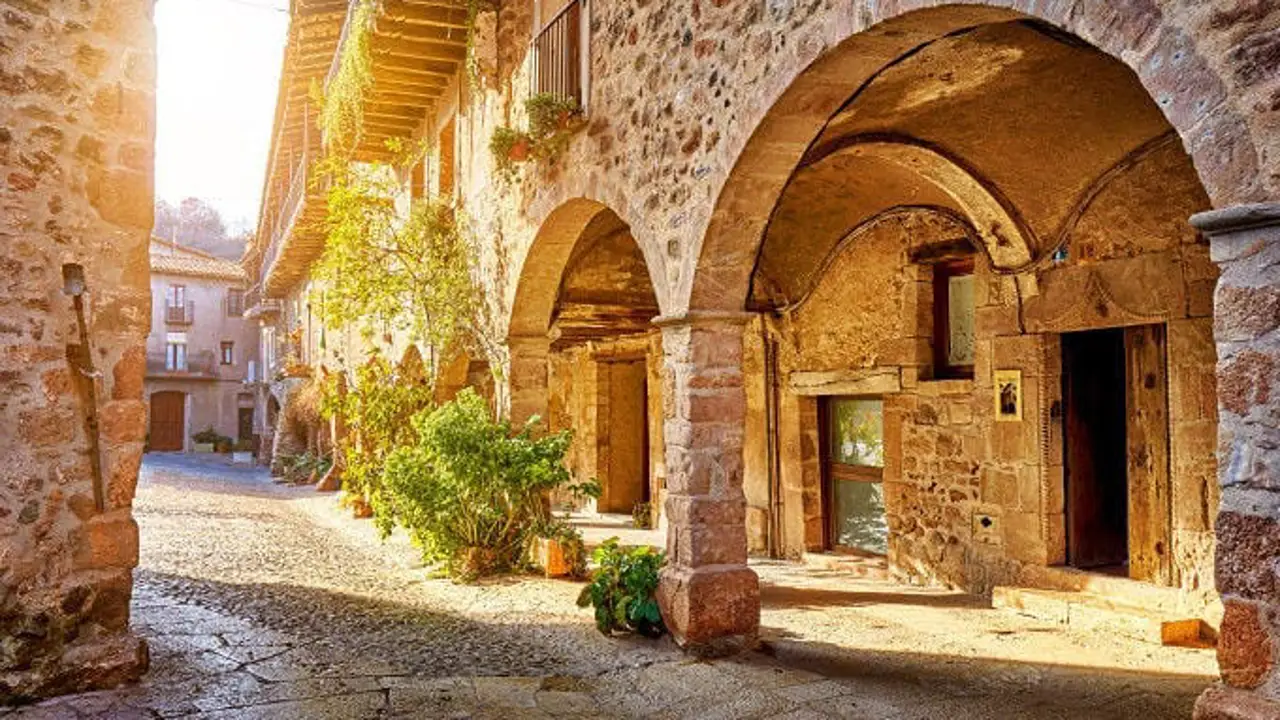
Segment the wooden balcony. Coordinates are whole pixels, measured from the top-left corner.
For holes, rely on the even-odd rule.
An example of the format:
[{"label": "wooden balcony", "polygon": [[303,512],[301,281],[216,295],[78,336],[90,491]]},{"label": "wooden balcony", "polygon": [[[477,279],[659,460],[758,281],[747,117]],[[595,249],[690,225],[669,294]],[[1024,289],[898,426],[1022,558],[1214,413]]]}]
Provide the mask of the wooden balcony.
[{"label": "wooden balcony", "polygon": [[[384,0],[377,4],[370,30],[373,61],[373,85],[363,107],[363,132],[355,150],[355,159],[373,162],[391,159],[386,141],[412,139],[424,120],[434,113],[437,103],[453,80],[463,69],[467,52],[467,3],[463,0]],[[357,17],[355,10],[360,0],[353,0],[329,73],[329,81],[336,74],[343,46],[350,36]]]},{"label": "wooden balcony", "polygon": [[215,353],[211,351],[196,353],[189,353],[185,359],[185,363],[180,367],[170,367],[165,353],[148,353],[146,365],[146,378],[154,379],[219,380],[219,367]]},{"label": "wooden balcony", "polygon": [[245,293],[245,307],[244,318],[249,319],[260,318],[264,320],[268,320],[280,314],[283,309],[283,303],[279,299],[266,297],[261,285],[256,285]]},{"label": "wooden balcony", "polygon": [[264,298],[279,297],[300,280],[309,266],[324,251],[325,185],[316,178],[313,161],[316,154],[308,148],[300,154],[288,174],[283,180],[287,188],[268,224],[264,223],[260,232],[268,231],[270,240],[264,248],[258,285]]}]

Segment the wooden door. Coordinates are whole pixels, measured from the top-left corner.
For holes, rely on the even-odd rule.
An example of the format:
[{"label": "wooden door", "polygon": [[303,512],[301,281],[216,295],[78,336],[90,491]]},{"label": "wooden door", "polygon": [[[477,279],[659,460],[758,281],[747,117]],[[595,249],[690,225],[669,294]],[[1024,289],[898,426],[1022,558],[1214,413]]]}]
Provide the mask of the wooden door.
[{"label": "wooden door", "polygon": [[1078,568],[1120,567],[1128,561],[1126,427],[1125,338],[1123,329],[1066,334],[1062,337],[1065,417],[1065,468],[1067,508],[1068,562]]},{"label": "wooden door", "polygon": [[597,439],[607,444],[608,454],[605,488],[600,503],[601,512],[631,513],[635,504],[649,500],[648,465],[647,377],[646,364],[644,360],[613,362],[602,365],[602,375],[607,375],[608,395],[608,409],[607,438]]},{"label": "wooden door", "polygon": [[1127,443],[1129,499],[1128,518],[1129,576],[1135,579],[1168,585],[1172,583],[1170,556],[1171,516],[1169,461],[1169,424],[1166,334],[1165,325],[1149,325],[1127,328],[1125,334],[1127,382]]},{"label": "wooden door", "polygon": [[153,393],[151,397],[151,416],[149,446],[152,451],[182,451],[184,447],[185,415],[185,396],[182,392],[166,391]]},{"label": "wooden door", "polygon": [[253,425],[254,415],[254,408],[238,408],[238,440],[251,440],[254,435],[254,429]]}]

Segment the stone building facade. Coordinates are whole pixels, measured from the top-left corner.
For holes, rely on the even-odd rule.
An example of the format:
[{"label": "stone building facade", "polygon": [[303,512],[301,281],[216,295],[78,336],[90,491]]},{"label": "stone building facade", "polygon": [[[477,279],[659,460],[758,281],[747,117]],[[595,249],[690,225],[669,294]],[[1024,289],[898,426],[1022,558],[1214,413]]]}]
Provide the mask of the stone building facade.
[{"label": "stone building facade", "polygon": [[[1224,682],[1204,695],[1200,717],[1275,717],[1278,542],[1274,438],[1274,253],[1280,185],[1280,7],[1256,0],[1099,3],[1008,0],[941,5],[923,0],[688,0],[664,3],[601,0],[505,2],[479,14],[469,43],[465,7],[407,0],[379,5],[365,150],[373,157],[384,138],[430,140],[428,191],[448,196],[469,219],[502,338],[500,400],[516,420],[535,414],[579,431],[573,462],[580,473],[641,465],[641,485],[619,484],[618,503],[646,497],[661,506],[670,557],[659,592],[665,618],[681,644],[715,651],[752,642],[759,628],[759,590],[747,551],[790,556],[843,544],[883,551],[901,576],[984,591],[1000,583],[1072,588],[1117,571],[1204,611],[1223,595],[1219,647]],[[313,207],[306,182],[317,141],[305,87],[325,77],[352,15],[342,0],[296,0],[259,242],[248,258],[266,314],[297,290],[320,246],[295,223]],[[496,128],[528,126],[523,102],[537,89],[577,96],[584,118],[560,154],[518,165],[514,181],[499,174],[487,147]],[[835,523],[832,510],[846,502],[859,510],[850,523]],[[877,501],[884,507],[878,522],[861,522]],[[1094,528],[1109,543],[1081,545]]]},{"label": "stone building facade", "polygon": [[234,441],[253,441],[256,433],[255,400],[251,387],[258,375],[258,335],[256,326],[245,318],[246,275],[241,265],[153,238],[151,248],[152,331],[147,340],[146,395],[149,407],[148,448],[157,451],[193,450],[193,435],[209,428]]},{"label": "stone building facade", "polygon": [[[1276,9],[1248,1],[1213,7],[1177,2],[1098,6],[1076,3],[691,2],[685,5],[545,0],[507,4],[476,18],[473,72],[461,73],[426,6],[409,2],[384,11],[374,37],[371,148],[385,136],[428,141],[439,182],[426,183],[467,214],[505,344],[506,408],[517,421],[536,414],[577,434],[570,462],[577,476],[601,478],[607,512],[648,501],[667,529],[670,560],[662,588],[663,611],[681,643],[706,649],[752,641],[758,620],[758,593],[747,554],[882,553],[898,577],[984,593],[1002,585],[1138,595],[1162,609],[1221,625],[1225,686],[1205,695],[1204,716],[1267,702],[1275,624],[1257,585],[1219,599],[1214,569],[1231,565],[1219,540],[1246,462],[1221,464],[1239,417],[1257,434],[1260,417],[1224,404],[1218,344],[1226,337],[1218,263],[1193,214],[1276,198]],[[514,180],[499,173],[488,147],[495,128],[528,126],[524,100],[545,89],[577,98],[583,119],[559,155],[518,165]],[[1257,489],[1242,513],[1274,531],[1267,491]]]},{"label": "stone building facade", "polygon": [[[0,268],[0,458],[0,702],[108,686],[139,677],[148,664],[145,643],[128,632],[131,571],[137,562],[138,533],[130,508],[146,431],[144,376],[151,301],[148,282],[148,243],[152,226],[155,63],[151,0],[123,0],[119,2],[6,2],[0,13]],[[79,292],[85,330],[80,329],[76,298],[63,291]]]}]

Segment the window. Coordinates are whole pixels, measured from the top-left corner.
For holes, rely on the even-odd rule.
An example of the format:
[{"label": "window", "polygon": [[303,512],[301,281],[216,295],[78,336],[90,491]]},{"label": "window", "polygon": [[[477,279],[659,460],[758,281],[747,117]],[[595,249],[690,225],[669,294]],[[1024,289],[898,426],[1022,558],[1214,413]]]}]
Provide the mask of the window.
[{"label": "window", "polygon": [[241,289],[233,288],[228,290],[226,305],[227,315],[231,317],[238,317],[243,316],[245,308],[245,302],[244,291]]},{"label": "window", "polygon": [[933,332],[934,376],[941,379],[973,377],[975,342],[975,287],[974,264],[972,258],[942,262],[934,266],[934,327]]},{"label": "window", "polygon": [[179,285],[171,285],[166,289],[165,310],[165,322],[173,324],[188,324],[192,322],[193,309],[188,306],[186,299],[185,286]]},{"label": "window", "polygon": [[222,365],[234,365],[234,343],[229,341],[221,342],[220,361]]},{"label": "window", "polygon": [[883,501],[883,405],[881,400],[872,398],[832,397],[823,401],[821,414],[822,450],[824,483],[823,502],[826,518],[827,545],[834,549],[881,555],[887,553],[888,530]]},{"label": "window", "polygon": [[166,371],[184,372],[188,369],[187,360],[186,333],[166,333]]}]

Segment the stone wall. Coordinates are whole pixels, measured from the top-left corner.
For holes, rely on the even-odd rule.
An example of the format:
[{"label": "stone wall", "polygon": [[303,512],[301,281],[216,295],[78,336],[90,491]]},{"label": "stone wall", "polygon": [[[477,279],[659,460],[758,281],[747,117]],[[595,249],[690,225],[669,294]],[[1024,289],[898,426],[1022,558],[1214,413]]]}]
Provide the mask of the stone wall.
[{"label": "stone wall", "polygon": [[[0,288],[0,442],[0,606],[0,703],[117,684],[138,677],[148,664],[145,644],[128,633],[131,570],[137,562],[138,533],[130,510],[146,428],[143,382],[150,311],[148,243],[152,223],[152,151],[154,139],[154,37],[150,0],[89,3],[53,0],[7,4],[0,12],[0,82],[5,98],[0,105],[0,263],[5,279]],[[68,263],[83,266],[89,351],[84,354],[70,297],[63,294],[63,270]],[[97,410],[103,507],[95,505],[95,464],[90,452],[94,403]],[[87,375],[77,363],[87,355],[97,375]]]}]

